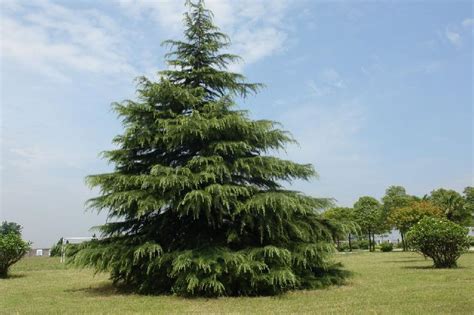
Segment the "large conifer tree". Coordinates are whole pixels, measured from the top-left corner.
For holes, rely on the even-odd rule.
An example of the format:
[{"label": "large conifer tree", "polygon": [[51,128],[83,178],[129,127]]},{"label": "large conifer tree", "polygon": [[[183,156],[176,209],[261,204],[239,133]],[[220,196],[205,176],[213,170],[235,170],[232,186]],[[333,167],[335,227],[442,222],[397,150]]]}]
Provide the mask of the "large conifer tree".
[{"label": "large conifer tree", "polygon": [[159,83],[143,78],[139,79],[138,99],[114,104],[114,108],[123,120],[125,131],[113,140],[119,148],[103,153],[116,167],[112,173],[88,176],[91,187],[100,187],[101,195],[89,201],[92,208],[108,211],[109,222],[100,227],[102,237],[82,245],[71,261],[78,266],[92,266],[98,271],[110,272],[114,282],[144,293],[174,293],[187,296],[254,295],[277,294],[290,289],[313,288],[341,282],[345,273],[329,260],[333,249],[330,225],[316,211],[331,204],[329,200],[310,197],[297,192],[284,189],[281,182],[296,179],[308,179],[316,175],[312,167],[265,155],[268,151],[282,148],[293,139],[274,122],[266,120],[251,120],[244,111],[234,109],[234,97],[243,97],[258,90],[261,85],[247,83],[242,75],[226,71],[227,65],[239,57],[221,52],[230,42],[212,22],[212,14],[200,1],[196,3],[187,2],[190,9],[185,15],[185,41],[165,41],[172,48],[166,59],[172,70],[162,71]]}]

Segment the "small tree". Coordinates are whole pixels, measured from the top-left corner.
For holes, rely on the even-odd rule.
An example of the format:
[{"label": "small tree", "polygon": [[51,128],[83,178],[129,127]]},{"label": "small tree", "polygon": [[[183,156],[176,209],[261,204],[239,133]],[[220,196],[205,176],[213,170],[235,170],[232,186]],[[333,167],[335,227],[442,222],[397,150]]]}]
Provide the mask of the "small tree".
[{"label": "small tree", "polygon": [[469,217],[466,221],[466,225],[470,226],[474,226],[474,187],[466,187],[463,192],[464,194],[464,205],[465,211]]},{"label": "small tree", "polygon": [[439,218],[425,217],[412,227],[406,235],[407,240],[411,246],[424,255],[433,259],[435,268],[452,268],[457,266],[457,260],[463,252],[469,248],[468,233],[467,229],[448,220]]},{"label": "small tree", "polygon": [[403,251],[407,250],[405,239],[405,235],[408,230],[415,224],[425,216],[434,217],[443,217],[443,211],[438,207],[432,203],[428,201],[414,201],[407,206],[393,209],[390,214],[388,218],[388,222],[399,230],[401,235],[402,241]]},{"label": "small tree", "polygon": [[11,232],[7,234],[0,234],[0,278],[6,278],[8,275],[8,271],[11,265],[12,265],[21,259],[27,252],[30,248],[30,244],[22,240],[21,235],[14,232]]},{"label": "small tree", "polygon": [[339,207],[334,207],[336,208],[331,208],[323,212],[323,217],[329,220],[332,227],[333,225],[333,237],[336,243],[338,250],[340,249],[340,239],[347,238],[349,246],[349,250],[352,251],[352,235],[359,232],[360,228],[355,220],[353,208]]},{"label": "small tree", "polygon": [[409,205],[413,201],[413,197],[407,194],[405,188],[402,186],[391,186],[386,189],[385,194],[382,198],[383,206],[383,212],[385,217],[388,217],[393,210],[399,208]]},{"label": "small tree", "polygon": [[18,224],[14,222],[11,222],[3,221],[1,225],[0,226],[0,235],[6,235],[11,233],[15,233],[16,234],[21,235],[21,231],[22,229],[21,225]]},{"label": "small tree", "polygon": [[471,222],[472,218],[472,213],[470,213],[468,208],[465,207],[465,199],[457,192],[453,190],[449,190],[441,188],[436,190],[435,190],[430,193],[429,200],[442,209],[447,219],[448,219],[458,224],[466,226]]},{"label": "small tree", "polygon": [[381,228],[382,210],[381,205],[374,197],[365,196],[360,198],[354,205],[354,213],[355,219],[361,229],[361,232],[368,236],[369,244],[369,251],[375,251],[375,242],[374,237],[375,233],[381,232]]}]

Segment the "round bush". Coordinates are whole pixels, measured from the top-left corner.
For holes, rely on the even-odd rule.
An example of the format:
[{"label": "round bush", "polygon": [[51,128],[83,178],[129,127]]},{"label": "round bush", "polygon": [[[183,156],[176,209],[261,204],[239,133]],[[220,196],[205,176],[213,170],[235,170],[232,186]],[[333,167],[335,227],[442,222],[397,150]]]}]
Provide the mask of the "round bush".
[{"label": "round bush", "polygon": [[383,252],[389,252],[393,250],[393,244],[389,242],[384,242],[380,244],[380,250]]},{"label": "round bush", "polygon": [[424,255],[433,259],[435,268],[452,268],[457,266],[456,262],[462,253],[469,248],[469,243],[467,234],[468,230],[465,228],[445,219],[425,217],[412,227],[406,235],[407,240],[411,247],[422,253]]},{"label": "round bush", "polygon": [[361,249],[369,249],[369,241],[367,240],[360,240],[357,242],[358,244],[357,246]]},{"label": "round bush", "polygon": [[4,235],[0,234],[0,278],[6,278],[8,274],[9,267],[15,263],[23,257],[27,252],[30,248],[30,244],[22,240],[20,235],[16,233],[9,233]]}]

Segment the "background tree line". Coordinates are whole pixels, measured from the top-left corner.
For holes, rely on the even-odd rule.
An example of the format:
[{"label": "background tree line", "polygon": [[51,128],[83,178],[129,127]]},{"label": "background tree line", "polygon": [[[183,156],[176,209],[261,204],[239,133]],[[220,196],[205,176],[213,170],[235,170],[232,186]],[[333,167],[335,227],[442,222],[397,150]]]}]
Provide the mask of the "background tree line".
[{"label": "background tree line", "polygon": [[370,196],[362,196],[354,203],[353,207],[334,207],[324,211],[323,216],[332,223],[334,240],[339,248],[341,240],[347,241],[351,251],[354,237],[367,240],[369,251],[375,251],[375,235],[386,233],[394,229],[399,230],[403,249],[407,249],[405,235],[411,227],[425,217],[444,218],[462,226],[474,226],[474,187],[466,187],[462,194],[450,189],[439,188],[422,197],[408,194],[403,186],[391,186],[386,189],[385,194],[380,201]]}]

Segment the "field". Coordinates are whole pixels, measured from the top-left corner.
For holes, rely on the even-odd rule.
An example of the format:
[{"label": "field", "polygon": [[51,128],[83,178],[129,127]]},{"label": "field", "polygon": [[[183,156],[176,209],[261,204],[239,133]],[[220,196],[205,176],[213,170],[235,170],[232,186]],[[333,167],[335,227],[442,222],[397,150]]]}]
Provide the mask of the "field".
[{"label": "field", "polygon": [[25,258],[12,269],[11,278],[0,281],[0,313],[10,314],[15,313],[23,314],[34,313],[48,314],[53,313],[93,314],[168,313],[181,313],[185,312],[204,313],[306,313],[339,314],[343,313],[358,314],[474,314],[474,253],[469,253],[462,256],[459,261],[460,268],[449,270],[436,270],[431,268],[431,262],[416,254],[399,252],[383,253],[357,252],[359,253],[338,254],[336,258],[355,274],[346,285],[322,290],[293,292],[277,297],[200,299],[186,299],[173,296],[143,296],[117,293],[107,279],[107,275],[95,275],[89,270],[68,269],[55,258]]}]

